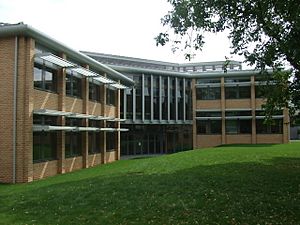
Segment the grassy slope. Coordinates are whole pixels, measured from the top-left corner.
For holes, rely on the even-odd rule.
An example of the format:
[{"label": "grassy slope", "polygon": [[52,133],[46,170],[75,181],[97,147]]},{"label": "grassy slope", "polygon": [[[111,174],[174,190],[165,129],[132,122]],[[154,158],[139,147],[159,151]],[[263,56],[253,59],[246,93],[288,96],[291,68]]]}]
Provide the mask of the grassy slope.
[{"label": "grassy slope", "polygon": [[300,142],[286,145],[260,145],[228,146],[205,150],[185,152],[154,158],[118,161],[114,163],[59,176],[27,184],[13,185],[0,185],[0,224],[125,224],[285,224],[300,224]]}]

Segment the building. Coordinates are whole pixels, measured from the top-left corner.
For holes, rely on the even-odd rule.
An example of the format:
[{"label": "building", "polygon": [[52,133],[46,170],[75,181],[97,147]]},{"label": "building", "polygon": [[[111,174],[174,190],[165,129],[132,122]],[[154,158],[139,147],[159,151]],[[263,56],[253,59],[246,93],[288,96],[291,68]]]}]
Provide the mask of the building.
[{"label": "building", "polygon": [[1,124],[0,131],[0,182],[10,183],[21,182],[27,182],[37,179],[113,161],[120,159],[120,132],[127,130],[120,128],[120,93],[123,88],[133,86],[133,81],[120,73],[78,52],[73,50],[36,30],[24,24],[0,24],[0,97]]},{"label": "building", "polygon": [[261,87],[266,84],[261,76],[257,71],[249,70],[243,70],[240,62],[230,61],[227,67],[228,72],[224,73],[224,62],[210,62],[178,64],[128,57],[89,52],[83,53],[108,66],[122,73],[136,82],[134,88],[124,92],[123,103],[121,110],[122,118],[126,119],[124,126],[129,128],[129,132],[123,133],[121,151],[123,155],[158,153],[167,153],[189,149],[215,146],[223,144],[230,144],[243,143],[247,144],[270,143],[287,143],[289,139],[289,122],[288,111],[284,109],[276,113],[273,125],[263,125],[264,117],[262,105],[265,101],[261,94]]},{"label": "building", "polygon": [[181,64],[89,52],[78,52],[34,29],[24,24],[0,24],[0,97],[0,109],[2,116],[0,131],[0,182],[10,183],[25,182],[109,162],[120,159],[120,155],[160,154],[220,145],[238,143],[286,143],[289,139],[289,120],[287,110],[283,109],[274,116],[273,126],[263,124],[264,114],[261,108],[264,101],[260,94],[260,87],[265,84],[257,71],[243,70],[240,62],[232,61],[228,64],[227,73],[224,73],[224,62],[210,62]]}]

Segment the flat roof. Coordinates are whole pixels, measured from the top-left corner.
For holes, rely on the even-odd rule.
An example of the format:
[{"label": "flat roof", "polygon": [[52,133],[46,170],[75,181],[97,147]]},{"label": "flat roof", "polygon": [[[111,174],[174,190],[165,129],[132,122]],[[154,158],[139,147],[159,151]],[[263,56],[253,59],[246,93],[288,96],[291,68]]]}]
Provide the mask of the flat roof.
[{"label": "flat roof", "polygon": [[101,71],[105,73],[111,78],[116,80],[120,80],[121,83],[128,86],[132,86],[134,83],[134,81],[126,76],[115,70],[106,65],[105,65],[90,57],[73,49],[58,41],[41,32],[30,26],[26,24],[21,23],[15,24],[10,24],[0,23],[0,37],[5,37],[22,36],[31,37],[41,44],[58,52],[62,52],[73,58],[83,64],[87,64],[91,66],[97,70]]}]

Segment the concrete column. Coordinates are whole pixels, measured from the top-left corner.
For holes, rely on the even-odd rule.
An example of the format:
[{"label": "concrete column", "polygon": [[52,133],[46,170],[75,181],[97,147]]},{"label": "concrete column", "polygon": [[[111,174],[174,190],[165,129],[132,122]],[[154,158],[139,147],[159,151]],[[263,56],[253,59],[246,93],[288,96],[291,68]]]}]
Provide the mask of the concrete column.
[{"label": "concrete column", "polygon": [[[65,173],[65,133],[64,131],[60,131],[58,132],[57,133],[57,148],[58,168],[58,173],[62,174]],[[65,111],[65,106],[66,86],[66,69],[61,69],[59,72],[57,80],[58,86],[58,110],[61,111]],[[65,118],[64,116],[60,116],[58,123],[59,126],[65,126]],[[66,60],[66,55],[62,52],[61,57]]]},{"label": "concrete column", "polygon": [[142,121],[146,120],[145,119],[145,77],[143,73],[142,76],[142,80],[141,85],[142,85],[141,90],[142,94],[141,92],[142,106]]},{"label": "concrete column", "polygon": [[[100,133],[101,156],[101,163],[104,164],[106,163],[106,133],[107,132],[103,131],[101,132]],[[107,89],[105,85],[101,85],[100,92],[100,101],[102,105],[101,111],[101,115],[104,116],[106,116],[106,93]],[[101,127],[104,128],[106,127],[106,121],[104,120]],[[106,77],[106,74],[103,75]]]},{"label": "concrete column", "polygon": [[256,126],[256,119],[255,115],[256,111],[256,104],[255,87],[255,76],[251,76],[251,106],[252,122],[252,131],[251,142],[252,144],[256,144],[257,143]]},{"label": "concrete column", "polygon": [[[85,114],[89,114],[89,106],[88,108],[89,102],[89,79],[86,77],[85,76],[82,80],[82,93],[83,107],[82,112]],[[83,163],[82,161],[83,168],[88,168],[89,163],[88,162],[88,133],[89,132],[85,131],[81,133],[82,141],[82,157]],[[83,123],[82,126],[87,127],[89,126],[88,121],[88,119],[83,119]],[[89,69],[89,65],[84,65],[84,68]]]},{"label": "concrete column", "polygon": [[159,76],[159,119],[161,122],[162,118],[162,91],[163,93],[162,84],[162,78],[163,77]]},{"label": "concrete column", "polygon": [[283,117],[284,115],[283,122],[283,143],[289,143],[290,137],[290,126],[289,111],[286,107],[283,111]]},{"label": "concrete column", "polygon": [[226,144],[226,126],[225,111],[226,107],[225,90],[225,81],[224,77],[221,77],[221,110],[222,122],[221,120],[222,126],[222,134],[221,141],[222,139],[222,144]]},{"label": "concrete column", "polygon": [[195,120],[196,116],[197,103],[196,96],[196,88],[195,83],[196,85],[196,79],[192,79],[191,92],[192,90],[192,113],[193,129],[193,141],[192,139],[193,145],[193,149],[197,149],[198,148],[197,137],[197,133],[196,118]]}]

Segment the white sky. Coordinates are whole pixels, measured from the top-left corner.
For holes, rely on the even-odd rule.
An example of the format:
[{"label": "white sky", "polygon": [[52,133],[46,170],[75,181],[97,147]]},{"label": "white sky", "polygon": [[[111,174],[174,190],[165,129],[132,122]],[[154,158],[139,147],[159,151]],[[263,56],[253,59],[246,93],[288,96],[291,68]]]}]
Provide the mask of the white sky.
[{"label": "white sky", "polygon": [[[76,50],[81,50],[141,58],[172,62],[184,62],[184,58],[183,53],[179,52],[173,54],[170,46],[156,47],[154,37],[164,29],[160,23],[160,19],[167,13],[170,7],[166,0],[75,0],[0,0],[0,22],[12,23],[23,22]],[[202,52],[196,52],[197,55],[193,61],[213,61],[224,60],[226,55],[230,57],[229,41],[224,34],[219,35],[211,34],[206,39],[206,43]],[[234,55],[233,60],[243,60],[243,58]]]}]

